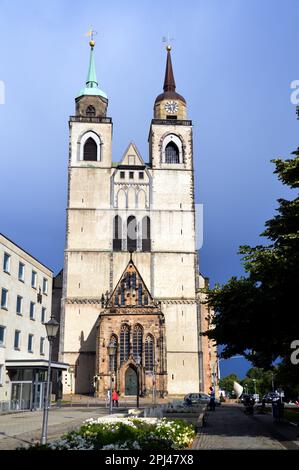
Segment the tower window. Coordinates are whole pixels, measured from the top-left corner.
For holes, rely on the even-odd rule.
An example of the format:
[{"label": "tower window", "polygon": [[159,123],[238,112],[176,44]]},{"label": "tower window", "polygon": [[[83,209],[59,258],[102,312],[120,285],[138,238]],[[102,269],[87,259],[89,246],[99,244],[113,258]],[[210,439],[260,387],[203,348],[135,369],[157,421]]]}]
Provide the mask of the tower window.
[{"label": "tower window", "polygon": [[120,179],[125,179],[125,172],[124,171],[120,171]]},{"label": "tower window", "polygon": [[89,117],[94,117],[96,115],[96,111],[94,107],[95,106],[89,105],[86,109],[86,116]]},{"label": "tower window", "polygon": [[129,179],[134,179],[134,172],[131,172],[130,170],[129,175]]},{"label": "tower window", "polygon": [[133,216],[129,216],[127,220],[127,250],[129,251],[131,250],[136,251],[137,245],[137,225],[136,218]]},{"label": "tower window", "polygon": [[179,163],[179,150],[177,146],[174,142],[173,143],[172,141],[168,143],[165,149],[165,162],[168,163]]},{"label": "tower window", "polygon": [[114,217],[113,224],[113,251],[121,251],[122,247],[122,222],[121,217],[117,215],[117,216]]},{"label": "tower window", "polygon": [[139,172],[139,179],[142,179],[143,181],[144,177],[144,173],[143,172]]},{"label": "tower window", "polygon": [[151,245],[150,222],[150,218],[146,216],[142,220],[142,251],[149,252],[147,251],[151,251]]},{"label": "tower window", "polygon": [[95,141],[90,136],[86,141],[84,145],[84,149],[83,158],[84,161],[97,161],[97,145]]}]

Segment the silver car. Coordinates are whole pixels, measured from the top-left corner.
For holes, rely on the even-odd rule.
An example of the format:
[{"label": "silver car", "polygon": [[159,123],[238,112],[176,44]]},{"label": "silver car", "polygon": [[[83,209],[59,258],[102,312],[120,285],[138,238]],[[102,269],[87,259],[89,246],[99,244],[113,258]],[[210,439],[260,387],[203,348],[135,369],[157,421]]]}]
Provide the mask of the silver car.
[{"label": "silver car", "polygon": [[[186,402],[190,400],[191,402],[191,404],[209,404],[210,400],[210,396],[207,394],[203,392],[198,392],[200,393],[191,393],[187,394],[184,398],[185,403]],[[217,399],[215,399],[215,403],[216,405],[220,405],[220,401]]]}]

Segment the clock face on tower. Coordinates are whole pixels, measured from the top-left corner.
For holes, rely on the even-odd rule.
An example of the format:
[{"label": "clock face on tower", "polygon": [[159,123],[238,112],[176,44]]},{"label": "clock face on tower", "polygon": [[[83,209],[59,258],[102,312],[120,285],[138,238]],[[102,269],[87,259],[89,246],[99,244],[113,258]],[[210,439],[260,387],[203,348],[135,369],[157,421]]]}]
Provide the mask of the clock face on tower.
[{"label": "clock face on tower", "polygon": [[173,114],[177,113],[178,109],[178,104],[174,101],[168,101],[164,106],[165,109],[167,113],[172,114]]}]

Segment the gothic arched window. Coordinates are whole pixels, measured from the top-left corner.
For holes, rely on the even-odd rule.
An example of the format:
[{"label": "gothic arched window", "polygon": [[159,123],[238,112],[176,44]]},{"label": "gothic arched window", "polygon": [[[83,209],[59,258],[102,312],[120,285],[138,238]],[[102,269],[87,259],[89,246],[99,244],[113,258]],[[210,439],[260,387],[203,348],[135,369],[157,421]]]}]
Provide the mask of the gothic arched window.
[{"label": "gothic arched window", "polygon": [[122,247],[122,222],[121,217],[117,215],[117,216],[114,217],[113,222],[113,251],[121,251]]},{"label": "gothic arched window", "polygon": [[142,251],[146,252],[151,251],[151,235],[150,218],[147,216],[145,216],[142,220]]},{"label": "gothic arched window", "polygon": [[137,245],[137,225],[136,218],[133,216],[129,216],[127,220],[127,250],[129,251],[131,250],[136,251]]},{"label": "gothic arched window", "polygon": [[126,325],[122,325],[120,335],[120,363],[126,362],[128,360],[130,352],[130,333],[129,326],[125,324]]},{"label": "gothic arched window", "polygon": [[149,334],[146,338],[145,343],[145,370],[148,371],[153,371],[154,367],[154,338],[150,335]]},{"label": "gothic arched window", "polygon": [[83,158],[84,161],[97,161],[97,145],[94,139],[90,137],[86,140],[86,141],[84,145]]},{"label": "gothic arched window", "polygon": [[113,343],[115,346],[115,351],[113,356],[110,356],[109,354],[109,371],[116,372],[117,368],[117,339],[116,335],[112,334],[110,339],[110,343]]},{"label": "gothic arched window", "polygon": [[140,325],[136,325],[134,328],[133,335],[133,355],[135,359],[136,360],[139,355],[140,359],[142,358],[142,337],[143,335],[142,328]]},{"label": "gothic arched window", "polygon": [[86,116],[89,117],[94,117],[96,115],[96,111],[94,107],[95,106],[89,105],[86,109]]},{"label": "gothic arched window", "polygon": [[165,150],[165,162],[168,163],[179,163],[179,150],[177,146],[174,142],[171,141],[166,145]]}]

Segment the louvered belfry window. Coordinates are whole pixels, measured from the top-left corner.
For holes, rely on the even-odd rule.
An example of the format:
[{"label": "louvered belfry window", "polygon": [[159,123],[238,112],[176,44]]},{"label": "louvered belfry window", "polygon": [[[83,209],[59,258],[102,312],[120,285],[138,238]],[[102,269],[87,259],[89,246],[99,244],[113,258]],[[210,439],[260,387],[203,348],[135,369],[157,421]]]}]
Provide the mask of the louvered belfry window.
[{"label": "louvered belfry window", "polygon": [[86,140],[86,141],[84,145],[84,152],[83,157],[84,161],[97,161],[97,145],[94,139],[90,137]]},{"label": "louvered belfry window", "polygon": [[94,107],[95,106],[89,105],[86,109],[86,116],[89,117],[94,117],[96,115],[96,111]]},{"label": "louvered belfry window", "polygon": [[145,370],[149,371],[153,371],[154,365],[154,340],[152,336],[150,335],[149,334],[146,338],[145,345]]},{"label": "louvered belfry window", "polygon": [[151,240],[150,219],[148,216],[144,216],[142,220],[142,251],[146,252],[151,251]]},{"label": "louvered belfry window", "polygon": [[136,360],[139,355],[141,359],[142,357],[142,329],[140,325],[136,325],[134,328],[133,335],[133,355],[135,359]]},{"label": "louvered belfry window", "polygon": [[130,351],[130,334],[128,325],[122,325],[120,335],[120,362],[121,364],[127,361],[129,357]]},{"label": "louvered belfry window", "polygon": [[178,148],[174,142],[169,142],[166,147],[165,150],[165,162],[168,163],[179,163],[179,152]]}]

